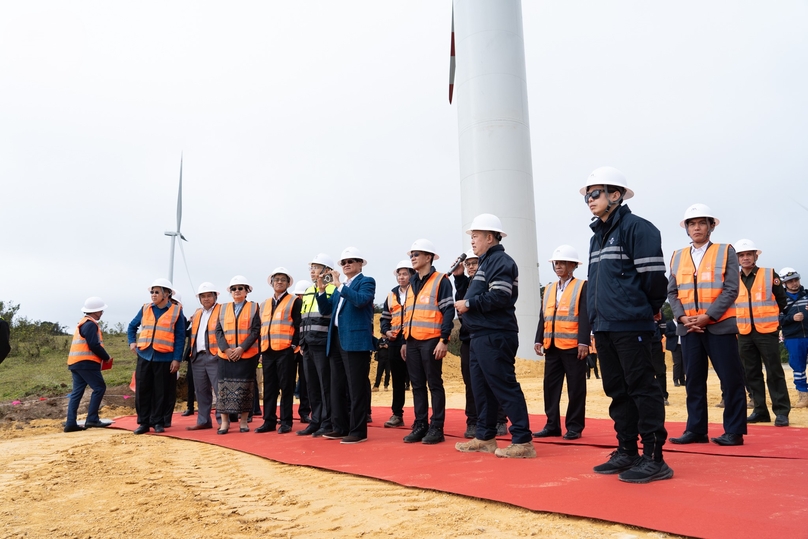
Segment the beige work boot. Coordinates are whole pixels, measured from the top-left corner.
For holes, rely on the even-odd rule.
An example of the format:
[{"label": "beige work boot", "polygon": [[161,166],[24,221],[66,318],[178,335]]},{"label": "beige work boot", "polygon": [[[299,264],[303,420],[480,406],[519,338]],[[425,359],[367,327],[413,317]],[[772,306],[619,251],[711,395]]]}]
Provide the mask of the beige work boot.
[{"label": "beige work boot", "polygon": [[455,446],[456,450],[463,452],[478,452],[495,453],[497,450],[497,443],[495,439],[487,440],[481,440],[475,438],[468,442],[458,442]]},{"label": "beige work boot", "polygon": [[808,408],[808,392],[798,392],[798,402],[792,407],[795,408]]},{"label": "beige work boot", "polygon": [[518,444],[513,443],[506,447],[496,449],[495,454],[497,457],[504,458],[536,458],[536,453],[532,441]]}]

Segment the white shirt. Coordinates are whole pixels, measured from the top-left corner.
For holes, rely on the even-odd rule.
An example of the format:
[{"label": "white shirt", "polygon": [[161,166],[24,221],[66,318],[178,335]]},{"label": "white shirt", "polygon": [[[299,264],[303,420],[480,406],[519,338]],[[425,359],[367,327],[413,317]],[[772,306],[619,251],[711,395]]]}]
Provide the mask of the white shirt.
[{"label": "white shirt", "polygon": [[[336,312],[333,314],[334,318],[334,326],[338,328],[338,315],[341,309],[344,302],[344,297],[341,295]],[[355,279],[356,275],[349,279],[343,284],[339,285],[338,291],[342,291],[344,287],[349,287],[353,280]]]},{"label": "white shirt", "polygon": [[698,248],[691,246],[691,255],[694,265],[697,271],[699,267],[707,248],[710,243],[706,243]]},{"label": "white shirt", "polygon": [[200,319],[196,341],[196,351],[201,352],[207,350],[207,332],[209,320],[213,310],[215,308],[215,304],[210,310],[203,309]]},{"label": "white shirt", "polygon": [[559,303],[562,295],[570,281],[571,281],[572,277],[571,277],[562,283],[559,279],[559,282],[556,291],[556,306]]}]

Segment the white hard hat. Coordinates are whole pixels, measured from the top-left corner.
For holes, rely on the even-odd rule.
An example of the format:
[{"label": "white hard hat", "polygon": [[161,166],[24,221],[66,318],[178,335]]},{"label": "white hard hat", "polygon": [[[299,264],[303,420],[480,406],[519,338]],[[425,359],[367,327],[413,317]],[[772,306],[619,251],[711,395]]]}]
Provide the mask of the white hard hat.
[{"label": "white hard hat", "polygon": [[478,259],[479,257],[473,251],[473,249],[469,249],[466,253],[466,260],[471,259]]},{"label": "white hard hat", "polygon": [[352,258],[362,260],[362,264],[363,268],[367,263],[367,261],[356,247],[348,247],[342,251],[340,258],[340,264],[344,260]]},{"label": "white hard hat", "polygon": [[311,264],[319,264],[327,267],[332,269],[336,268],[333,259],[325,253],[318,253],[310,263]]},{"label": "white hard hat", "polygon": [[289,287],[295,282],[293,278],[289,272],[285,267],[276,267],[267,279],[268,284],[272,285],[272,279],[275,275],[280,274],[286,275],[289,280]]},{"label": "white hard hat", "polygon": [[751,251],[755,251],[757,255],[762,254],[762,251],[757,249],[753,241],[748,239],[740,239],[732,245],[735,249],[736,253],[739,253]]},{"label": "white hard hat", "polygon": [[235,285],[242,285],[246,286],[248,294],[252,292],[252,288],[245,276],[239,275],[235,275],[231,280],[228,289]]},{"label": "white hard hat", "polygon": [[202,282],[198,288],[197,297],[203,293],[207,293],[210,292],[214,293],[218,295],[220,293],[216,288],[211,282]]},{"label": "white hard hat", "polygon": [[406,253],[409,257],[413,251],[421,251],[433,254],[433,260],[437,260],[440,258],[435,249],[434,244],[430,240],[421,238],[415,241],[412,245],[410,250]]},{"label": "white hard hat", "polygon": [[394,276],[398,274],[398,270],[402,269],[406,269],[410,270],[410,272],[414,271],[412,267],[412,265],[410,259],[404,259],[399,262],[396,267],[394,272]]},{"label": "white hard hat", "polygon": [[178,291],[174,291],[171,298],[181,306],[182,304],[182,296]]},{"label": "white hard hat", "polygon": [[587,180],[586,185],[579,190],[581,195],[585,195],[588,188],[594,185],[617,186],[625,189],[624,200],[628,200],[634,196],[634,192],[628,187],[627,180],[624,174],[615,168],[608,166],[604,166],[598,168],[591,172]]},{"label": "white hard hat", "polygon": [[90,297],[85,300],[82,312],[87,313],[92,313],[96,312],[103,311],[108,307],[100,297]]},{"label": "white hard hat", "polygon": [[551,258],[549,260],[550,262],[559,261],[567,261],[574,262],[580,264],[581,262],[577,252],[572,246],[564,244],[557,247],[552,254]]},{"label": "white hard hat", "polygon": [[294,289],[293,294],[298,295],[303,295],[313,284],[311,281],[303,279],[303,280],[298,281]]},{"label": "white hard hat", "polygon": [[685,212],[683,220],[680,223],[680,227],[686,228],[686,221],[690,219],[701,217],[712,218],[715,222],[716,226],[720,223],[719,219],[713,215],[711,210],[707,205],[700,203],[695,203],[688,207]]},{"label": "white hard hat", "polygon": [[788,267],[784,267],[778,272],[782,281],[784,282],[789,281],[795,279],[800,279],[800,275],[794,268]]},{"label": "white hard hat", "polygon": [[156,278],[153,282],[148,289],[150,292],[153,287],[157,287],[166,288],[174,292],[172,283],[168,280],[164,278]]},{"label": "white hard hat", "polygon": [[506,237],[508,235],[503,231],[501,222],[499,218],[492,214],[480,214],[474,218],[466,233],[470,235],[474,230],[498,232],[502,237]]}]

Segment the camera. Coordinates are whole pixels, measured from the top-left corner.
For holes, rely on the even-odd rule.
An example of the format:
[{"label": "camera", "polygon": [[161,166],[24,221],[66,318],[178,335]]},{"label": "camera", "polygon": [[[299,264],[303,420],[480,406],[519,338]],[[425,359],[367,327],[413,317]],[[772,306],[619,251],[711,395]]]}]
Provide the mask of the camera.
[{"label": "camera", "polygon": [[325,284],[331,284],[333,281],[333,276],[330,272],[326,271],[323,271],[320,275],[320,276]]}]

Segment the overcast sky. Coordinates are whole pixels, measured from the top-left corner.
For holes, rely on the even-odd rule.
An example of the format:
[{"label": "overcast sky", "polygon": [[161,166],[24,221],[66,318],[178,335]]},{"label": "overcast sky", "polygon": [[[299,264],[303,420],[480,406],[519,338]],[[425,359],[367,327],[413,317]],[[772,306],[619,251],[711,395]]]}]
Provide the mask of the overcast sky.
[{"label": "overcast sky", "polygon": [[[295,278],[306,278],[308,261],[321,250],[336,258],[347,245],[357,246],[369,261],[364,271],[377,279],[377,302],[395,285],[392,270],[416,238],[431,238],[440,253],[439,271],[467,248],[460,230],[457,107],[448,104],[450,1],[330,1],[300,2],[0,2],[0,205],[3,225],[0,246],[0,299],[21,304],[20,315],[74,326],[85,298],[95,294],[107,301],[106,322],[127,324],[149,297],[147,291],[154,278],[167,276],[170,239],[163,233],[174,228],[180,155],[184,153],[184,246],[192,283],[177,250],[174,278],[189,314],[197,305],[193,295],[199,283],[209,279],[224,290],[232,276],[243,273],[256,288],[249,298],[260,301],[271,294],[266,278],[275,266],[286,266]],[[689,241],[678,224],[688,204],[706,202],[721,220],[712,239],[722,243],[751,237],[763,251],[761,267],[792,266],[807,274],[808,182],[808,3],[802,1],[580,2],[524,0],[523,10],[541,282],[554,279],[548,259],[556,245],[570,243],[586,258],[591,215],[578,192],[592,169],[607,164],[623,170],[637,195],[627,205],[661,229],[666,258]]]}]

